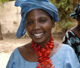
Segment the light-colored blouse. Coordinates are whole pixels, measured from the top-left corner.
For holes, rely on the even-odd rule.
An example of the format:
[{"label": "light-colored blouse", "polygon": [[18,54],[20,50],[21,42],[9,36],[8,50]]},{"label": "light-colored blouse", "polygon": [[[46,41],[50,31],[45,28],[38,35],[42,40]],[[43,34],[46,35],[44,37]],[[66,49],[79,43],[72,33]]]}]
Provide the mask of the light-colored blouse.
[{"label": "light-colored blouse", "polygon": [[[53,62],[53,66],[55,66],[55,68],[80,68],[80,64],[76,55],[75,54],[74,50],[69,46],[65,44],[63,44],[61,48],[57,51],[58,52],[54,54],[51,58]],[[7,68],[36,68],[37,66],[37,64],[35,64],[39,62],[31,62],[25,60],[21,55],[17,47],[13,52],[10,58],[6,67]]]}]

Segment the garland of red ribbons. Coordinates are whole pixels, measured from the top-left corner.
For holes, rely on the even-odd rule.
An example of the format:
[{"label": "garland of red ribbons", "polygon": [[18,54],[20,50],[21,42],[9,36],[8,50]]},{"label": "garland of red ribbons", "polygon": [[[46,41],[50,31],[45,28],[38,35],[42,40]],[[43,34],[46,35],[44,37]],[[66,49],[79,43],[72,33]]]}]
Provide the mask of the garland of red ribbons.
[{"label": "garland of red ribbons", "polygon": [[51,60],[49,56],[51,52],[49,51],[52,50],[54,47],[54,42],[52,41],[54,41],[52,37],[50,39],[50,43],[49,41],[46,45],[45,43],[45,48],[41,48],[40,45],[38,47],[37,44],[32,41],[32,46],[31,46],[34,51],[38,56],[39,60],[38,62],[40,63],[36,64],[39,66],[35,68],[54,68],[54,66],[52,66],[52,64]]}]

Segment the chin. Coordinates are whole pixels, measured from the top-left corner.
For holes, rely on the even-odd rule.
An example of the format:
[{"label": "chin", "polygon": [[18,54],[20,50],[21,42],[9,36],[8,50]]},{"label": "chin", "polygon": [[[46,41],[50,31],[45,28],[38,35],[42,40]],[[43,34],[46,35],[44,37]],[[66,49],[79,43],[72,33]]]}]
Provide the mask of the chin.
[{"label": "chin", "polygon": [[42,40],[36,40],[38,39],[32,41],[36,42],[34,43],[40,44],[44,42],[44,40],[40,39]]}]

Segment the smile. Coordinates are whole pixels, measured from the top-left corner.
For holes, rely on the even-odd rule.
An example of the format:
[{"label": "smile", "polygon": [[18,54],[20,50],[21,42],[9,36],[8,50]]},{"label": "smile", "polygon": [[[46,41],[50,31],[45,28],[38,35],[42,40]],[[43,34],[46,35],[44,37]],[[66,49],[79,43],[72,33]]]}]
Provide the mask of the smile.
[{"label": "smile", "polygon": [[40,33],[36,34],[32,34],[37,38],[41,38],[42,37],[44,33]]}]

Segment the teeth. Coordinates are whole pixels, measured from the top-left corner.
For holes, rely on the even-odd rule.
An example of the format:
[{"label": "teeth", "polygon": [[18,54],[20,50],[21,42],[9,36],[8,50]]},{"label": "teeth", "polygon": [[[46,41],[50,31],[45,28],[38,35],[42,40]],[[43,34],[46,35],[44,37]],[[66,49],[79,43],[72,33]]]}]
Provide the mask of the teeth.
[{"label": "teeth", "polygon": [[44,33],[40,33],[38,34],[34,34],[34,36],[40,36]]}]

